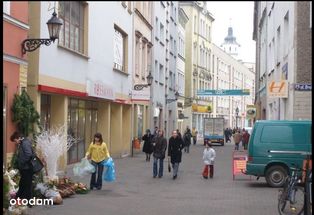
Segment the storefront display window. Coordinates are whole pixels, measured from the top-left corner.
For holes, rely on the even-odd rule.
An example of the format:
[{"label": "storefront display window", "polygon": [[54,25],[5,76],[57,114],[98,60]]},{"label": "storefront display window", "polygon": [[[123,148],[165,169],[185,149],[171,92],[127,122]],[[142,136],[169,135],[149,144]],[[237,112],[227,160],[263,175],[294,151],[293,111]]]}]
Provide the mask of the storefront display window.
[{"label": "storefront display window", "polygon": [[71,98],[69,99],[68,118],[68,134],[75,138],[77,140],[72,146],[68,152],[68,163],[74,163],[80,161],[80,159],[84,157],[89,144],[92,140],[94,135],[97,131],[97,103],[92,101],[87,101]]},{"label": "storefront display window", "polygon": [[43,129],[43,130],[47,130],[50,129],[50,125],[51,109],[51,97],[50,95],[42,94],[41,97],[41,105],[40,122]]}]

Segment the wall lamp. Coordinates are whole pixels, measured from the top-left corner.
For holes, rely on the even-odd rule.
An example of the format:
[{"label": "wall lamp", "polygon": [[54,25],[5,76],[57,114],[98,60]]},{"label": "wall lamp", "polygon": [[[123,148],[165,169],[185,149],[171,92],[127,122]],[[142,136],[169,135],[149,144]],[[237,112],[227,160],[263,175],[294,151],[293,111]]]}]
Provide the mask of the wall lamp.
[{"label": "wall lamp", "polygon": [[26,52],[31,52],[36,50],[38,48],[43,44],[44,44],[47,46],[48,46],[57,39],[59,38],[59,34],[61,27],[61,26],[63,23],[61,19],[57,18],[57,15],[55,11],[54,11],[52,15],[52,18],[47,22],[50,39],[25,39],[22,43],[22,52],[23,56]]},{"label": "wall lamp", "polygon": [[150,71],[147,77],[146,76],[147,80],[147,84],[140,84],[134,85],[134,90],[139,91],[143,89],[144,87],[148,87],[152,85],[153,79],[153,75],[152,77],[151,73]]}]

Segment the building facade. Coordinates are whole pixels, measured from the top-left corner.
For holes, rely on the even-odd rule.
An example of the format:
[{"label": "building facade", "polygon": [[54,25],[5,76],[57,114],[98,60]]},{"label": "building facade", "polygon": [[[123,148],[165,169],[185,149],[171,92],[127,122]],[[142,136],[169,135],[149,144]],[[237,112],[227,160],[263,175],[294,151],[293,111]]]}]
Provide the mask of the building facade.
[{"label": "building facade", "polygon": [[255,2],[254,9],[254,28],[253,37],[256,41],[257,52],[256,61],[257,65],[256,70],[256,87],[257,85],[256,103],[259,111],[258,118],[263,119],[289,120],[296,119],[311,119],[312,115],[311,107],[312,81],[312,65],[311,60],[312,56],[311,41],[312,37],[311,14],[311,2]]},{"label": "building facade", "polygon": [[[66,125],[68,134],[74,136],[77,140],[67,153],[60,159],[59,170],[64,170],[67,164],[77,162],[83,157],[96,132],[100,132],[108,146],[111,156],[116,157],[122,157],[128,155],[131,149],[132,130],[131,126],[132,114],[132,107],[130,93],[132,86],[133,69],[132,52],[133,37],[132,20],[132,5],[128,3],[124,4],[120,2],[58,2],[56,5],[59,18],[64,20],[58,42],[48,47],[42,46],[37,50],[28,54],[29,60],[28,90],[41,116],[41,122],[45,130],[57,126]],[[49,2],[30,2],[30,27],[29,38],[49,38],[46,23],[52,12],[48,11]]]},{"label": "building facade", "polygon": [[[246,118],[246,113],[247,105],[254,105],[255,86],[255,77],[254,70],[250,69],[243,63],[232,56],[228,54],[222,49],[216,45],[212,43],[211,45],[212,55],[212,62],[213,80],[212,84],[211,89],[218,90],[238,90],[247,89],[250,91],[250,95],[240,96],[213,96],[213,110],[212,117],[223,117],[225,120],[225,127],[239,127],[243,128],[250,124],[251,125]],[[236,112],[236,108],[240,109],[237,118]]]},{"label": "building facade", "polygon": [[29,29],[28,16],[28,2],[24,2],[4,1],[3,4],[3,138],[2,142],[3,146],[3,161],[4,165],[10,161],[15,150],[15,144],[10,141],[10,135],[16,130],[16,126],[12,121],[12,113],[11,108],[13,103],[14,95],[20,93],[22,89],[26,89],[27,85],[28,60],[27,55],[23,55],[21,49],[21,45],[24,39],[27,39]]},{"label": "building facade", "polygon": [[172,1],[163,1],[157,2],[154,2],[154,51],[153,60],[154,64],[153,69],[153,76],[154,78],[152,88],[153,94],[152,103],[153,101],[152,128],[157,127],[164,130],[166,138],[170,136],[172,131],[177,128],[177,117],[175,95],[176,89],[177,63],[177,44],[178,38],[177,34],[178,18],[178,2]]},{"label": "building facade", "polygon": [[177,123],[177,127],[182,134],[187,125],[187,120],[186,120],[184,115],[185,101],[185,27],[189,19],[183,9],[180,6],[179,10],[179,14],[178,19],[179,19],[178,28],[178,47],[177,56],[177,74],[176,81],[177,91],[179,95],[177,103],[177,117],[178,115]]},{"label": "building facade", "polygon": [[214,20],[213,16],[207,9],[206,2],[190,1],[180,2],[180,5],[190,19],[186,25],[185,44],[186,57],[185,68],[185,94],[188,99],[185,100],[186,106],[184,113],[188,117],[188,126],[191,128],[195,127],[200,135],[203,133],[203,119],[210,116],[210,114],[212,107],[212,98],[207,97],[197,96],[197,91],[203,89],[211,89],[213,71],[211,71],[212,66],[211,55],[212,57],[211,42],[211,37],[212,23]]},{"label": "building facade", "polygon": [[[133,60],[134,64],[133,69],[133,86],[140,84],[147,84],[147,77],[149,73],[153,73],[152,65],[153,49],[153,6],[153,2],[143,1],[138,1],[134,2],[128,2],[128,4],[134,4],[133,21],[132,25],[133,27],[133,49],[134,47],[133,56]],[[141,140],[144,134],[146,129],[150,128],[151,124],[151,117],[152,113],[151,104],[151,93],[152,95],[151,87],[145,87],[141,90],[132,90],[132,110],[134,110],[132,114],[132,140],[137,139]]]}]

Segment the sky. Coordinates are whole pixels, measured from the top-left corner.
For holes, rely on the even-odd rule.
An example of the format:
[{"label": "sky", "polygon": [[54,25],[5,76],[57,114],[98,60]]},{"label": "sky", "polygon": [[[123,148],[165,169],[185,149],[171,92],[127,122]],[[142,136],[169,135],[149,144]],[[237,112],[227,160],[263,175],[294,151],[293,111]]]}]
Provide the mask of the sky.
[{"label": "sky", "polygon": [[239,1],[238,2],[234,1],[230,2],[224,1],[207,1],[207,7],[209,12],[214,16],[215,20],[212,27],[212,40],[218,47],[223,43],[224,39],[227,35],[228,29],[230,22],[233,29],[233,34],[236,38],[237,42],[241,45],[239,54],[240,58],[245,62],[255,62],[255,42],[252,38],[253,32],[253,19],[254,1],[247,1],[243,2]]}]

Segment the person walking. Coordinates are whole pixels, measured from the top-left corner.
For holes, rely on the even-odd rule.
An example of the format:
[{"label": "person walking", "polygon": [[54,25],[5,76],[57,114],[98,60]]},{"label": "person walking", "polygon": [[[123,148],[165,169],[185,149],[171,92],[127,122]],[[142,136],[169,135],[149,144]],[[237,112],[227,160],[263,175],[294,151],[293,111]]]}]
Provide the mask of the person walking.
[{"label": "person walking", "polygon": [[180,139],[181,137],[181,139],[183,142],[182,135],[179,129],[175,130],[177,131],[177,134]]},{"label": "person walking", "polygon": [[[153,168],[153,177],[156,178],[158,171],[158,176],[160,179],[163,175],[163,162],[165,157],[165,153],[167,148],[167,141],[165,137],[164,139],[164,134],[162,130],[159,130],[158,135],[156,138],[154,143],[153,144],[153,155],[154,159]],[[159,160],[159,172],[158,170],[158,166],[157,164]]]},{"label": "person walking", "polygon": [[242,139],[244,150],[247,150],[248,143],[249,141],[250,135],[246,129],[245,132],[244,131]]},{"label": "person walking", "polygon": [[239,150],[239,145],[242,139],[242,136],[239,129],[237,132],[236,130],[236,132],[233,136],[233,137],[235,144],[235,150]]},{"label": "person walking", "polygon": [[192,131],[193,145],[196,145],[197,141],[197,135],[198,133],[195,127],[194,128],[193,126]]},{"label": "person walking", "polygon": [[143,152],[145,152],[146,156],[146,161],[148,162],[150,161],[150,157],[153,151],[153,147],[152,143],[153,135],[151,134],[149,128],[148,130],[147,128],[146,133],[142,138],[143,141],[144,139]]},{"label": "person walking", "polygon": [[214,161],[216,156],[216,152],[215,151],[212,147],[212,146],[211,142],[207,142],[205,145],[205,148],[203,152],[203,159],[205,166],[202,174],[203,176],[203,178],[208,179],[208,173],[210,178],[213,178],[214,172]]},{"label": "person walking", "polygon": [[225,139],[226,137],[226,142],[229,142],[230,140],[229,131],[227,127],[224,131]]},{"label": "person walking", "polygon": [[178,169],[179,169],[179,165],[181,161],[182,157],[182,149],[184,148],[184,144],[183,141],[178,135],[176,130],[175,129],[172,133],[172,138],[171,136],[169,140],[168,151],[168,159],[170,158],[173,170],[173,179],[174,181],[177,177]]},{"label": "person walking", "polygon": [[185,145],[184,151],[187,153],[189,153],[189,148],[191,144],[191,139],[192,135],[190,130],[189,127],[187,127],[183,137],[184,143],[184,147]]},{"label": "person walking", "polygon": [[[33,172],[32,167],[30,162],[33,155],[32,145],[31,141],[27,138],[25,137],[17,131],[16,131],[11,135],[10,139],[11,141],[16,143],[18,148],[17,151],[17,164],[21,177],[19,183],[19,188],[17,193],[16,194],[16,198],[25,199],[30,200],[32,197],[32,189],[33,191],[32,184]],[[28,205],[29,208],[32,205]]]},{"label": "person walking", "polygon": [[[92,141],[86,153],[86,157],[87,159],[91,159],[91,163],[95,168],[96,171],[91,175],[90,186],[90,190],[94,190],[92,189],[95,188],[100,191],[102,187],[102,175],[104,167],[102,164],[102,162],[110,157],[110,155],[106,144],[103,140],[101,133],[96,133],[94,136],[93,143]],[[96,172],[97,174],[97,181],[96,178]]]}]

